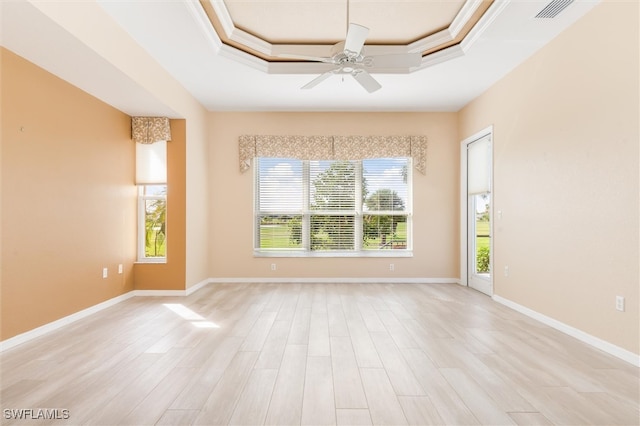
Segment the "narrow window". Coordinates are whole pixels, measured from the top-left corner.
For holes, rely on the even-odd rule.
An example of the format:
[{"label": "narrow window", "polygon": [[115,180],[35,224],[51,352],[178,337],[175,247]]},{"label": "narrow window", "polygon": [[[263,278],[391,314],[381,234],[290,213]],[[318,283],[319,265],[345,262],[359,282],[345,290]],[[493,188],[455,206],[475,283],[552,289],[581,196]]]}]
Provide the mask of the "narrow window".
[{"label": "narrow window", "polygon": [[145,262],[166,262],[167,233],[166,225],[167,203],[167,185],[138,185],[139,239],[138,244],[139,250],[138,257],[138,261]]},{"label": "narrow window", "polygon": [[146,144],[136,143],[136,183],[138,187],[138,262],[166,262],[167,249],[167,141],[159,141],[152,144]]},{"label": "narrow window", "polygon": [[409,184],[410,173],[409,166],[409,158],[385,158],[377,159],[363,160],[363,180],[366,186],[364,190],[363,221],[363,249],[368,250],[406,250],[409,245],[411,210]]}]

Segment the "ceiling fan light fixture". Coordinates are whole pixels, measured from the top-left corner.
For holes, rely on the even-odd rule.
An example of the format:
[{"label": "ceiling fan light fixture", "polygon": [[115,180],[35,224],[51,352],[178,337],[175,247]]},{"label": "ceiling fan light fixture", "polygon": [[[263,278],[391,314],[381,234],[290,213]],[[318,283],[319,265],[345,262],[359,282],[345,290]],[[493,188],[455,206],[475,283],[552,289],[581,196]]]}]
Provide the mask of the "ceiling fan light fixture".
[{"label": "ceiling fan light fixture", "polygon": [[333,74],[351,74],[364,89],[371,93],[381,88],[380,84],[371,76],[369,72],[383,72],[389,69],[409,69],[420,65],[422,58],[420,53],[389,54],[364,56],[362,52],[369,32],[369,28],[350,22],[345,40],[336,44],[330,57],[313,57],[301,55],[296,55],[283,53],[277,56],[284,58],[335,64],[335,69],[322,74],[301,88],[309,89],[314,87],[329,77]]}]

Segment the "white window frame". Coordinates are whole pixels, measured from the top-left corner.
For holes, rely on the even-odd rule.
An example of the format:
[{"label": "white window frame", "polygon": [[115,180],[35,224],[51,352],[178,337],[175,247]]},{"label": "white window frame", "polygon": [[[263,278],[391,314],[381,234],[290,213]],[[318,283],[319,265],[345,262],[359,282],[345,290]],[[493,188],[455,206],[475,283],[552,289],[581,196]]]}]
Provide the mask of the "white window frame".
[{"label": "white window frame", "polygon": [[[161,257],[146,257],[146,201],[151,200],[167,200],[167,195],[153,195],[145,194],[145,186],[168,186],[165,184],[151,184],[147,185],[142,184],[137,185],[138,197],[138,237],[137,246],[138,250],[137,263],[166,263],[167,258],[168,247],[165,242],[165,256]],[[167,219],[165,216],[165,241],[167,241]]]},{"label": "white window frame", "polygon": [[[254,188],[253,192],[254,202],[253,223],[254,229],[253,236],[254,257],[413,257],[412,226],[413,191],[412,186],[412,158],[407,157],[407,194],[408,192],[406,211],[400,212],[391,212],[383,211],[363,212],[363,203],[356,202],[354,211],[337,211],[332,213],[343,215],[354,215],[355,226],[354,235],[354,250],[310,250],[310,216],[324,213],[324,211],[310,210],[310,169],[309,160],[302,160],[303,178],[303,190],[304,196],[303,211],[296,214],[302,215],[303,239],[301,248],[276,249],[262,249],[258,247],[260,235],[260,227],[258,223],[259,214],[280,214],[276,212],[259,212],[259,208],[257,184],[260,168],[257,160],[254,169]],[[407,216],[407,245],[406,249],[363,249],[362,232],[362,222],[364,214],[369,215],[388,215]],[[361,200],[362,188],[363,160],[354,160],[356,164],[356,185],[355,194],[356,200]],[[292,214],[290,211],[281,214]]]}]

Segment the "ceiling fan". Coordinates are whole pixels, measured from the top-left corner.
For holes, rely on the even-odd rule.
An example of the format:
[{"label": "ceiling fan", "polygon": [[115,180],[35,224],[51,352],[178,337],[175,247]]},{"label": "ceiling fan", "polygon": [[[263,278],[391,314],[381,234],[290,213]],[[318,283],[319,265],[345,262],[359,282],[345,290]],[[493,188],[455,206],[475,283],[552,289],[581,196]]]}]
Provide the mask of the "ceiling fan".
[{"label": "ceiling fan", "polygon": [[345,40],[334,45],[331,50],[331,56],[322,57],[288,54],[277,54],[281,58],[305,60],[333,64],[335,68],[320,75],[302,87],[302,89],[311,89],[333,75],[350,75],[366,90],[370,93],[374,92],[382,87],[369,73],[382,72],[386,69],[409,69],[420,65],[422,58],[421,53],[407,53],[364,56],[363,51],[364,45],[369,32],[369,28],[350,22]]}]

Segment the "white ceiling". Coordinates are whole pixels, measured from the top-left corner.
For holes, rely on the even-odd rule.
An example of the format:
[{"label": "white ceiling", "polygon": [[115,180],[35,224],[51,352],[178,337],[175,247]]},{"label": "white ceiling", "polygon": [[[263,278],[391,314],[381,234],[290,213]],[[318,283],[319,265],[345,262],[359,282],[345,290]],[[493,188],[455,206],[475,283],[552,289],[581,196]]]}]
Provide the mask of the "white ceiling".
[{"label": "white ceiling", "polygon": [[[460,46],[425,58],[422,68],[409,74],[374,74],[383,87],[370,95],[351,79],[334,76],[311,90],[299,90],[319,72],[323,63],[307,66],[306,74],[288,73],[267,73],[268,66],[262,61],[222,44],[212,28],[204,23],[202,6],[193,0],[148,1],[96,0],[102,10],[120,26],[174,78],[204,106],[214,111],[457,111],[485,90],[592,8],[599,0],[577,0],[554,19],[533,19],[549,1],[527,0],[496,1],[481,22]],[[120,70],[61,27],[27,0],[0,2],[2,29],[0,43],[9,49],[130,115],[161,115],[176,117],[176,113]]]}]

